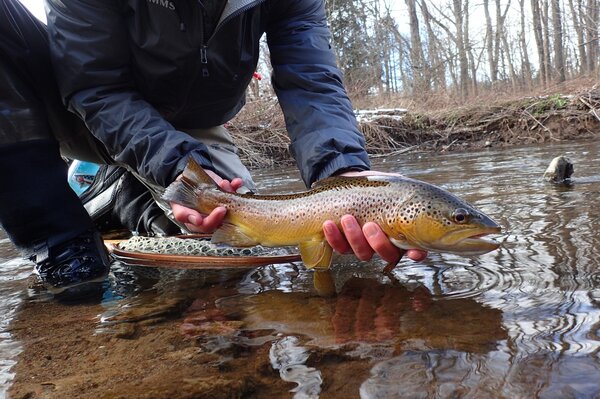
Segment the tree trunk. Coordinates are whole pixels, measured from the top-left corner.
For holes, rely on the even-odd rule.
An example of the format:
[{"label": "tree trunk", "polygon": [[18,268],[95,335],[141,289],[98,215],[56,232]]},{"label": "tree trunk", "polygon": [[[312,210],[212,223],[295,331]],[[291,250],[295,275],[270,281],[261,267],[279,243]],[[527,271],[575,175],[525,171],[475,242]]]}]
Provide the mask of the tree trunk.
[{"label": "tree trunk", "polygon": [[522,63],[523,63],[522,73],[525,84],[529,89],[532,85],[532,79],[533,79],[531,67],[526,40],[525,9],[524,5],[526,0],[519,0],[520,12],[521,13],[520,20],[520,27],[521,31],[519,37],[521,52]]},{"label": "tree trunk", "polygon": [[464,100],[468,95],[469,76],[468,67],[468,59],[467,52],[464,40],[464,28],[463,9],[461,0],[453,0],[453,8],[456,30],[456,41],[459,65],[459,79],[460,95]]},{"label": "tree trunk", "polygon": [[549,16],[549,9],[548,0],[542,0],[541,8],[542,14],[543,43],[544,44],[543,57],[544,66],[546,71],[546,77],[545,86],[550,83],[551,77],[551,58],[550,43]]},{"label": "tree trunk", "polygon": [[534,34],[538,55],[540,72],[539,73],[539,82],[542,86],[546,87],[546,78],[547,74],[546,65],[544,61],[544,44],[542,22],[542,17],[540,5],[538,0],[531,0],[532,17]]},{"label": "tree trunk", "polygon": [[470,13],[468,12],[469,8],[468,0],[465,0],[464,8],[466,11],[464,14],[464,39],[465,47],[467,52],[470,77],[469,79],[471,84],[470,86],[472,95],[478,95],[477,76],[477,63],[473,51],[470,40],[469,29]]},{"label": "tree trunk", "polygon": [[431,75],[434,90],[446,89],[446,68],[445,64],[442,60],[442,51],[439,43],[439,39],[436,35],[433,29],[431,16],[428,9],[426,1],[422,1],[419,3],[421,10],[421,12],[427,33],[427,42],[428,46],[427,50],[428,58],[428,64],[432,72]]},{"label": "tree trunk", "polygon": [[554,62],[555,74],[555,79],[559,82],[564,82],[566,78],[565,73],[564,52],[562,28],[562,23],[560,5],[559,0],[551,0],[553,35]]},{"label": "tree trunk", "polygon": [[585,29],[586,35],[585,41],[586,43],[588,59],[588,71],[592,72],[596,70],[598,65],[598,28],[600,9],[598,0],[588,0],[587,4]]},{"label": "tree trunk", "polygon": [[410,55],[414,84],[414,89],[419,92],[422,91],[428,92],[429,90],[428,82],[425,81],[424,76],[425,69],[422,44],[420,36],[419,20],[418,19],[416,9],[416,4],[415,0],[405,0],[408,7],[410,34],[411,41]]},{"label": "tree trunk", "polygon": [[494,48],[494,36],[491,18],[489,11],[489,0],[483,0],[483,4],[484,8],[486,24],[486,30],[485,45],[488,57],[490,80],[492,84],[496,84],[498,77],[498,72],[497,55]]},{"label": "tree trunk", "polygon": [[582,24],[581,15],[580,13],[582,0],[577,0],[578,2],[577,7],[575,7],[573,0],[569,0],[569,6],[571,13],[573,24],[574,29],[576,33],[577,39],[577,50],[579,57],[579,73],[584,75],[587,70],[588,66],[587,54],[584,42],[584,30]]},{"label": "tree trunk", "polygon": [[506,59],[507,66],[509,71],[510,78],[513,91],[515,93],[518,88],[518,81],[514,66],[514,61],[511,56],[512,52],[509,45],[506,34],[503,29],[501,34],[501,38],[503,49]]}]

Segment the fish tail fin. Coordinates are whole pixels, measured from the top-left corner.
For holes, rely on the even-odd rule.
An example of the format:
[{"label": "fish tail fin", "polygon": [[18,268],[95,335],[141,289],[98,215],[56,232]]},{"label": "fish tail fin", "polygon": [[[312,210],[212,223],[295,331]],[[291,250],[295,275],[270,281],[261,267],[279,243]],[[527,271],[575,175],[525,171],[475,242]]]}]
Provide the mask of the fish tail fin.
[{"label": "fish tail fin", "polygon": [[167,187],[161,198],[167,201],[179,204],[188,208],[194,208],[196,205],[197,196],[194,191],[194,189],[187,184],[181,180],[176,180]]},{"label": "fish tail fin", "polygon": [[197,188],[213,188],[217,189],[218,187],[214,181],[198,163],[194,159],[190,157],[182,175],[181,179],[175,181],[168,186],[162,197],[164,200],[182,205],[189,208],[194,208],[197,206],[198,196],[195,191]]}]

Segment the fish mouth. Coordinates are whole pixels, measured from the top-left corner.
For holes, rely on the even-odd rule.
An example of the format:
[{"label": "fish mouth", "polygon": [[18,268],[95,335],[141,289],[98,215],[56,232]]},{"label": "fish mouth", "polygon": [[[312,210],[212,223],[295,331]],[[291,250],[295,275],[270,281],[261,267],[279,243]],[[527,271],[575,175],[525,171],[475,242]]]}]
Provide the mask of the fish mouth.
[{"label": "fish mouth", "polygon": [[442,249],[447,252],[463,255],[480,255],[497,249],[501,245],[492,237],[488,236],[501,233],[501,227],[488,227],[486,228],[479,228],[455,231],[447,234],[442,237],[437,244],[438,249]]}]

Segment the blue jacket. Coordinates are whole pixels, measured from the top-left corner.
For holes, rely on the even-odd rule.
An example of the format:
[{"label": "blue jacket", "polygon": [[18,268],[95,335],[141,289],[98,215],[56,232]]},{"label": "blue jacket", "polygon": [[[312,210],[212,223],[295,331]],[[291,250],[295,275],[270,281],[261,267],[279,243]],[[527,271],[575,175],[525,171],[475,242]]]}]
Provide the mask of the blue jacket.
[{"label": "blue jacket", "polygon": [[245,91],[258,62],[260,37],[266,33],[273,69],[272,82],[282,108],[291,141],[290,147],[306,185],[344,169],[364,170],[370,168],[363,137],[359,130],[332,51],[322,0],[229,0],[214,31],[209,33],[206,28],[207,15],[200,1],[188,0],[48,0],[48,25],[52,58],[63,99],[70,109],[81,117],[92,132],[105,146],[111,161],[128,165],[149,181],[165,187],[183,170],[188,156],[193,156],[204,168],[213,169],[205,146],[177,129],[209,127],[225,123],[236,115],[245,102]]}]

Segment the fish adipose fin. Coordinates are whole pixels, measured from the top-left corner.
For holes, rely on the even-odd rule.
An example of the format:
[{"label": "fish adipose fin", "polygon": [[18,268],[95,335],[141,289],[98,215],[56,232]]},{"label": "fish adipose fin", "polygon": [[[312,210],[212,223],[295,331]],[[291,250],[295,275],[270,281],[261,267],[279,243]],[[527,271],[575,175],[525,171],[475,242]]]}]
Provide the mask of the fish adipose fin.
[{"label": "fish adipose fin", "polygon": [[176,203],[189,208],[195,208],[197,204],[197,195],[195,191],[196,188],[209,186],[217,188],[218,187],[214,181],[198,163],[194,159],[190,157],[180,179],[175,181],[168,186],[162,197],[164,200]]},{"label": "fish adipose fin", "polygon": [[230,245],[240,247],[245,247],[254,246],[260,244],[256,240],[250,237],[245,233],[237,226],[230,224],[223,224],[220,228],[215,231],[212,236],[211,242],[216,244],[219,243],[229,244]]},{"label": "fish adipose fin", "polygon": [[299,243],[299,250],[303,262],[308,269],[313,268],[326,269],[330,267],[332,256],[332,247],[324,240],[313,240],[309,241],[306,241]]}]

